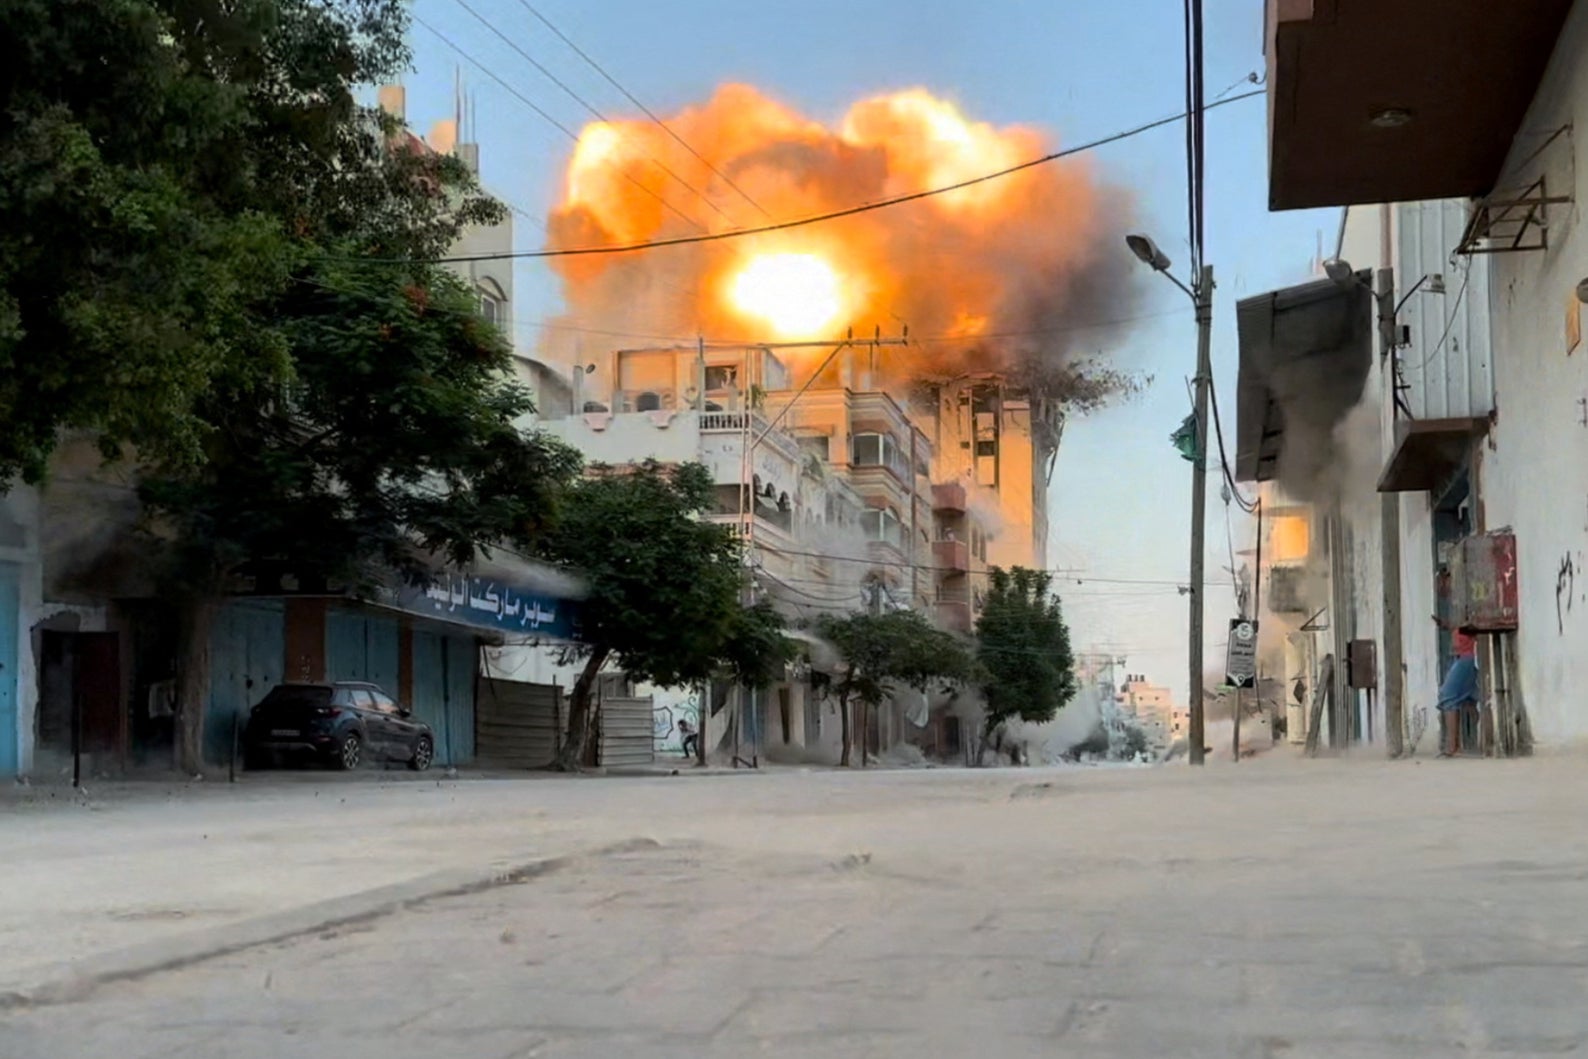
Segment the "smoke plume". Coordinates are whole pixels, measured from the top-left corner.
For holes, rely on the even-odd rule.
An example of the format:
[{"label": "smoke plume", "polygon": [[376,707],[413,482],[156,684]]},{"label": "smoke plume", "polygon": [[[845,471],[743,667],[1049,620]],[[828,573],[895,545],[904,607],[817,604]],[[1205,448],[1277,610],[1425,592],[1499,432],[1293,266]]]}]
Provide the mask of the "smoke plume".
[{"label": "smoke plume", "polygon": [[[1099,333],[1076,328],[1127,313],[1138,279],[1118,241],[1131,209],[1125,193],[1098,180],[1087,160],[1072,157],[927,199],[823,223],[753,236],[635,253],[554,258],[572,320],[642,336],[694,336],[731,342],[806,341],[911,329],[912,343],[889,364],[895,378],[1065,362],[1078,341],[1095,341]],[[728,83],[705,103],[664,118],[666,128],[644,120],[586,125],[567,171],[563,202],[550,215],[550,249],[633,243],[764,225],[949,185],[1051,152],[1053,142],[1032,127],[997,127],[967,118],[954,105],[917,88],[855,103],[834,127],[814,120],[746,85]],[[550,359],[564,362],[580,352],[571,347]]]}]

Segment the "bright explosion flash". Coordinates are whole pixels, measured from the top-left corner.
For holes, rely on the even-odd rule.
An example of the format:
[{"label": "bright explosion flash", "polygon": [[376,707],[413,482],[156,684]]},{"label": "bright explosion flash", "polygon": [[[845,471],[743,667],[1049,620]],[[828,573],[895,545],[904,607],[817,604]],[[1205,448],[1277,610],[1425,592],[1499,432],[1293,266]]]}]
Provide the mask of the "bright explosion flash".
[{"label": "bright explosion flash", "polygon": [[758,256],[734,278],[730,290],[731,301],[741,313],[764,320],[784,338],[813,337],[831,328],[841,313],[842,302],[839,279],[832,267],[814,254],[781,253]]}]

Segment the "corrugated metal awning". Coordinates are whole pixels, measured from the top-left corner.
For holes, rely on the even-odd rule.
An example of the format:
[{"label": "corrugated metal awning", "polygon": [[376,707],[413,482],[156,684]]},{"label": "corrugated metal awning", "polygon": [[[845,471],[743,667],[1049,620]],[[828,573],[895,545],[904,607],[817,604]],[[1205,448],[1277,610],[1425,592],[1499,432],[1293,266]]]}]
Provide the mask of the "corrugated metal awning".
[{"label": "corrugated metal awning", "polygon": [[1488,431],[1488,420],[1479,416],[1428,420],[1400,420],[1396,426],[1396,443],[1377,484],[1380,493],[1430,491],[1442,487],[1466,462],[1468,444]]},{"label": "corrugated metal awning", "polygon": [[1268,481],[1277,477],[1287,445],[1299,448],[1301,457],[1326,458],[1333,426],[1359,401],[1371,363],[1373,326],[1371,272],[1359,271],[1346,284],[1326,279],[1269,292],[1237,302],[1239,358],[1235,475],[1241,481]]}]

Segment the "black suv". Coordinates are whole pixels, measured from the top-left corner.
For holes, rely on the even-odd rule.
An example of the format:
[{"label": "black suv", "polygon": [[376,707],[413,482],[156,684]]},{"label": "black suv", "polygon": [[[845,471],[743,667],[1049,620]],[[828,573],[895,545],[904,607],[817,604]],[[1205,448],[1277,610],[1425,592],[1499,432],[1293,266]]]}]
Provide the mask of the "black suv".
[{"label": "black suv", "polygon": [[375,684],[359,682],[279,684],[251,711],[242,737],[247,768],[262,768],[283,758],[318,759],[344,770],[356,769],[367,760],[399,761],[420,772],[433,763],[435,743],[431,727],[413,718],[411,708],[398,703]]}]

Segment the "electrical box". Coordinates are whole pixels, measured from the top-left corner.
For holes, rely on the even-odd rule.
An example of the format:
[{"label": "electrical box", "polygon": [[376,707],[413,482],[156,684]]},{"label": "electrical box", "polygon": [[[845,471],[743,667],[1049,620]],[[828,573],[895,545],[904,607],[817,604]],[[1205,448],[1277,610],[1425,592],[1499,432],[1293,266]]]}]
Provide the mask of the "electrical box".
[{"label": "electrical box", "polygon": [[1369,639],[1359,639],[1349,642],[1347,657],[1347,686],[1355,690],[1377,689],[1377,671],[1376,642]]},{"label": "electrical box", "polygon": [[1518,629],[1519,604],[1517,555],[1515,535],[1507,530],[1470,536],[1457,541],[1451,552],[1450,563],[1451,616],[1457,628],[1482,633],[1507,632]]}]

